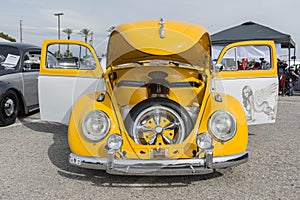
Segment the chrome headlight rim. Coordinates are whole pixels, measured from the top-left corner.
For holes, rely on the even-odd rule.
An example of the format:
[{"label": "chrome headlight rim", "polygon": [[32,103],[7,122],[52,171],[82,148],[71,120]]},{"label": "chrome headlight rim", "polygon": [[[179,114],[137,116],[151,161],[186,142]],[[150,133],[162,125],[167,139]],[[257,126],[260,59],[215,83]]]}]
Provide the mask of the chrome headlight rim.
[{"label": "chrome headlight rim", "polygon": [[[81,125],[81,130],[84,137],[89,140],[94,142],[98,142],[103,140],[106,137],[110,130],[111,124],[110,119],[106,113],[100,110],[93,110],[89,112],[88,112],[83,119]],[[101,132],[103,133],[97,133],[90,129],[97,128],[98,128],[97,125],[101,127],[102,124],[93,124],[94,126],[90,126],[88,125],[93,125],[88,123],[90,123],[97,122],[97,120],[102,122],[104,122],[104,131]],[[98,119],[96,116],[100,117]],[[96,121],[90,121],[92,120],[96,120]],[[100,121],[102,120],[104,120],[104,121]],[[95,117],[96,117],[96,118],[92,118]]]},{"label": "chrome headlight rim", "polygon": [[106,143],[108,148],[116,151],[117,150],[121,149],[121,148],[123,144],[123,139],[121,135],[117,134],[113,133],[115,134],[111,134],[108,138]]},{"label": "chrome headlight rim", "polygon": [[[237,129],[237,125],[235,117],[229,112],[225,110],[217,110],[211,115],[208,123],[209,131],[217,141],[226,142],[230,140],[235,136]],[[224,118],[223,119],[226,117],[229,117],[226,119],[230,119],[230,129],[229,127],[225,128],[229,130],[225,133],[226,132],[219,133],[221,132],[216,131],[215,124],[214,125],[216,119],[217,121],[220,116]]]},{"label": "chrome headlight rim", "polygon": [[208,132],[205,132],[198,134],[196,138],[196,143],[198,147],[199,148],[203,150],[207,150],[212,149],[214,148],[213,143],[213,139],[211,135],[212,134],[206,133]]}]

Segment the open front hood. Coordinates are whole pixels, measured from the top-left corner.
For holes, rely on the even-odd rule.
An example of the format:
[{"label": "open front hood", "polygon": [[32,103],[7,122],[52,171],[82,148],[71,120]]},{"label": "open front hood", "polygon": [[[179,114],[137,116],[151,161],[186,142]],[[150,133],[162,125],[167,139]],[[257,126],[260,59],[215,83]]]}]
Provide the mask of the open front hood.
[{"label": "open front hood", "polygon": [[210,39],[206,30],[202,27],[198,25],[168,20],[164,21],[162,20],[155,20],[141,21],[133,23],[123,24],[115,28],[115,30],[111,33],[108,45],[107,58],[107,66],[114,65],[114,66],[122,64],[146,60],[156,59],[171,60],[203,67],[208,66],[210,62],[211,48]]}]

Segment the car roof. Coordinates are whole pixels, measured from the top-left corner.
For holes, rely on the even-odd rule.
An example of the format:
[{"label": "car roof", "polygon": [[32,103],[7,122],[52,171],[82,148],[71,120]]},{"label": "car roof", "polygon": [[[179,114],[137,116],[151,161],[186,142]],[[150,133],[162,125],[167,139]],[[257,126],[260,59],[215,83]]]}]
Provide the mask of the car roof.
[{"label": "car roof", "polygon": [[37,48],[35,49],[40,49],[42,48],[36,45],[26,43],[10,42],[0,42],[0,46],[5,45],[5,46],[9,46],[17,48],[22,51],[26,51],[28,49]]}]

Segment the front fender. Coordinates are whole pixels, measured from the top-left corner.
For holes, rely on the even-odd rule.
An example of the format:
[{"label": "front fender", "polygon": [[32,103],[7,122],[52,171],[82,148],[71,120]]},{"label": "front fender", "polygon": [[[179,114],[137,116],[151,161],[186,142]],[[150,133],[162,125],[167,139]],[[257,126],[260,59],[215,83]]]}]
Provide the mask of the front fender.
[{"label": "front fender", "polygon": [[16,90],[18,89],[14,87],[13,86],[13,85],[9,83],[1,81],[0,82],[0,95],[4,94],[8,89],[13,88]]},{"label": "front fender", "polygon": [[21,108],[19,109],[23,109],[24,113],[26,114],[28,113],[28,109],[26,104],[25,99],[21,91],[16,87],[10,83],[8,82],[0,81],[0,96],[1,98],[3,94],[5,94],[8,90],[12,90],[15,91],[18,96],[20,103]]},{"label": "front fender", "polygon": [[[95,93],[90,93],[82,96],[77,100],[72,109],[69,122],[68,131],[68,140],[70,148],[72,152],[78,155],[87,156],[106,157],[107,152],[105,150],[106,141],[108,137],[111,133],[119,133],[120,135],[120,130],[118,124],[117,118],[115,114],[114,109],[109,96],[107,93],[102,93],[105,95],[103,102],[98,102],[97,99],[101,92],[97,92]],[[84,118],[87,114],[94,110],[100,110],[106,113],[110,120],[111,127],[109,132],[106,137],[102,140],[98,142],[94,142],[89,140],[82,134],[81,129],[81,125]]]},{"label": "front fender", "polygon": [[235,136],[230,140],[226,142],[221,142],[214,139],[214,151],[213,149],[214,156],[222,156],[241,153],[246,151],[248,140],[248,128],[246,116],[242,106],[238,100],[229,95],[216,93],[211,93],[206,103],[202,120],[200,124],[199,132],[209,132],[208,122],[212,114],[218,110],[225,110],[229,112],[233,115],[236,120],[237,130]]}]

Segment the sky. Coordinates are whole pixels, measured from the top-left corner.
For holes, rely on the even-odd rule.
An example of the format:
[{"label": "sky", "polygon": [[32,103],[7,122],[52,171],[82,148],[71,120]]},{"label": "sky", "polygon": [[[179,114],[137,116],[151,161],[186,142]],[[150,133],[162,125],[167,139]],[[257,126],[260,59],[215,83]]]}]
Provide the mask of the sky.
[{"label": "sky", "polygon": [[[89,29],[94,33],[93,38],[94,47],[105,51],[105,41],[107,41],[107,29],[112,26],[135,21],[162,18],[172,20],[176,20],[199,24],[203,26],[212,34],[248,21],[252,21],[290,35],[296,43],[296,46],[300,45],[300,33],[299,18],[300,0],[250,0],[246,1],[240,0],[228,0],[224,1],[220,0],[146,0],[87,0],[83,1],[79,0],[11,0],[1,3],[0,22],[0,31],[20,41],[20,19],[22,23],[22,38],[24,43],[29,43],[41,46],[44,39],[56,39],[58,36],[58,17],[53,14],[58,13],[65,13],[60,18],[60,29],[70,28],[74,31],[70,39],[81,40],[85,40],[79,33],[81,29],[85,28]],[[66,34],[61,31],[60,38],[67,38]],[[300,58],[300,49],[296,53],[297,57]],[[281,56],[284,58],[285,52],[283,51]]]}]

